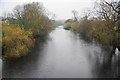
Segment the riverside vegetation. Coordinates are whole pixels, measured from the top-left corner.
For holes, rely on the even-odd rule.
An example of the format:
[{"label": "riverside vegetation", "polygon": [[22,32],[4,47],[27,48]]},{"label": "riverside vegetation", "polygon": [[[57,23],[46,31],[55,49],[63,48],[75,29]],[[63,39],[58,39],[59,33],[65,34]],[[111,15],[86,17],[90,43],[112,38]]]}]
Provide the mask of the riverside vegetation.
[{"label": "riverside vegetation", "polygon": [[2,54],[3,58],[19,58],[26,55],[30,52],[31,48],[33,48],[36,40],[38,37],[45,36],[51,29],[52,31],[52,25],[51,21],[47,15],[46,16],[45,9],[42,4],[41,4],[37,2],[32,2],[34,3],[30,3],[23,5],[25,6],[16,6],[12,14],[9,14],[6,18],[2,18],[2,26],[3,30],[2,35]]},{"label": "riverside vegetation", "polygon": [[[120,51],[120,2],[110,2],[102,1],[98,3],[96,8],[99,8],[95,10],[95,13],[97,13],[97,16],[96,17],[94,16],[90,18],[89,15],[90,17],[89,13],[86,13],[84,17],[83,17],[79,20],[76,21],[76,17],[73,18],[75,19],[69,19],[65,22],[64,27],[64,29],[68,29],[67,30],[71,29],[71,30],[82,34],[88,37],[89,38],[96,40],[94,41],[100,43],[105,49],[109,49],[113,50],[110,52],[115,53],[115,49],[118,48]],[[74,14],[73,14],[74,16],[76,15]]]}]

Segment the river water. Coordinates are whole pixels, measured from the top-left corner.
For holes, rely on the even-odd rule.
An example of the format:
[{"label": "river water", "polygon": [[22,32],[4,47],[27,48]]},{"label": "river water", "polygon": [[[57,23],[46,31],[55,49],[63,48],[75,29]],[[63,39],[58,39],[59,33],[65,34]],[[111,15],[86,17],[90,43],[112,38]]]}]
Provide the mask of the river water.
[{"label": "river water", "polygon": [[108,62],[107,58],[108,52],[104,51],[101,47],[93,42],[87,42],[78,35],[80,34],[76,34],[68,30],[64,30],[63,27],[64,26],[59,26],[59,27],[52,31],[47,37],[48,38],[44,40],[37,44],[34,49],[28,56],[18,59],[7,60],[3,60],[3,72],[2,77],[5,78],[87,78],[114,77],[118,77],[118,51]]}]

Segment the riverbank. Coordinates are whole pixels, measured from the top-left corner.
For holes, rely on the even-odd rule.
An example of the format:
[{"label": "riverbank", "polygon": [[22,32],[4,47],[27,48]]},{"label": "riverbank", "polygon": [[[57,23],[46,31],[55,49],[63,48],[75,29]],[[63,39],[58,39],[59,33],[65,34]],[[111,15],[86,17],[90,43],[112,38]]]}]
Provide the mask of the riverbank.
[{"label": "riverbank", "polygon": [[[47,14],[46,16],[47,12],[45,10],[44,6],[38,2],[30,2],[32,3],[27,3],[23,5],[19,5],[19,7],[17,6],[15,7],[13,12],[10,13],[10,15],[6,15],[6,17],[2,17],[2,24],[3,30],[2,39],[3,55],[1,55],[5,58],[19,58],[23,56],[25,56],[30,52],[31,48],[33,48],[35,43],[39,37],[43,37],[50,32],[53,28],[52,19]],[[10,16],[11,15],[13,16]]]},{"label": "riverbank", "polygon": [[115,53],[115,49],[118,48],[119,50],[120,46],[120,41],[119,36],[120,38],[120,33],[115,30],[108,24],[107,23],[106,21],[97,19],[93,20],[95,19],[87,20],[89,19],[85,19],[83,20],[82,20],[78,22],[69,22],[64,24],[64,28],[67,29],[67,28],[73,31],[74,32],[80,33],[81,35],[88,38],[88,39],[93,40],[98,43],[102,45],[104,48],[109,50],[110,48],[111,50],[112,51],[110,52]]},{"label": "riverbank", "polygon": [[43,33],[45,34],[41,34],[33,35],[32,31],[21,29],[19,26],[7,25],[2,25],[3,29],[2,45],[3,46],[2,49],[2,57],[5,58],[18,58],[28,55],[28,54],[31,50],[36,44],[37,43],[38,43],[43,40],[46,35],[47,37],[47,34],[51,31],[49,30],[50,31],[46,30],[48,31]]}]

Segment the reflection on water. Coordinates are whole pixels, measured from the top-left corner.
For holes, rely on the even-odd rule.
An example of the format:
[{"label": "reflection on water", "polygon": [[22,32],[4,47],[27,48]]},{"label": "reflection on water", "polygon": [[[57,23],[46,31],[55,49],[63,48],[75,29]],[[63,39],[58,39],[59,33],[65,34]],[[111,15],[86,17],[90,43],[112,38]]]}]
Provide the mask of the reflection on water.
[{"label": "reflection on water", "polygon": [[7,60],[3,60],[3,78],[87,78],[106,77],[117,77],[118,75],[118,71],[117,73],[118,67],[118,55],[115,55],[109,59],[109,52],[104,51],[100,46],[94,43],[88,43],[81,38],[78,34],[75,34],[70,31],[64,30],[61,25],[60,27],[57,28],[49,34],[47,39],[42,42],[38,43],[37,44],[36,46],[28,56],[18,59]]}]

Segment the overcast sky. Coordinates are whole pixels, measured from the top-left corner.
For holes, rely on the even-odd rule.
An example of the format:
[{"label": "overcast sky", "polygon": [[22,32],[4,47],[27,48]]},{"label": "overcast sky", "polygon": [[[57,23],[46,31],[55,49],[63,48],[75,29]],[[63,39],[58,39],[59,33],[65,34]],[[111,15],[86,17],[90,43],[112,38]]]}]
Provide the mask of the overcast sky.
[{"label": "overcast sky", "polygon": [[0,16],[3,16],[4,13],[12,12],[12,11],[16,5],[19,5],[31,2],[42,2],[45,8],[51,12],[54,12],[52,13],[56,14],[56,18],[57,20],[60,19],[65,19],[72,18],[72,10],[77,10],[79,13],[83,11],[84,8],[89,8],[93,5],[93,1],[95,0],[0,0]]}]

